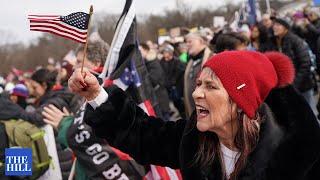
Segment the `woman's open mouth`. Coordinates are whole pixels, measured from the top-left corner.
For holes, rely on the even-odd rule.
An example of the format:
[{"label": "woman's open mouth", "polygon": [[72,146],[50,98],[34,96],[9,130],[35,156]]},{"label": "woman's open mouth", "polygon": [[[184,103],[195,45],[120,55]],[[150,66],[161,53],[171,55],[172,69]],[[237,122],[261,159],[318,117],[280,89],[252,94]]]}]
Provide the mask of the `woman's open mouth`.
[{"label": "woman's open mouth", "polygon": [[196,110],[198,119],[199,118],[203,118],[209,115],[209,110],[204,107],[200,105],[196,105]]}]

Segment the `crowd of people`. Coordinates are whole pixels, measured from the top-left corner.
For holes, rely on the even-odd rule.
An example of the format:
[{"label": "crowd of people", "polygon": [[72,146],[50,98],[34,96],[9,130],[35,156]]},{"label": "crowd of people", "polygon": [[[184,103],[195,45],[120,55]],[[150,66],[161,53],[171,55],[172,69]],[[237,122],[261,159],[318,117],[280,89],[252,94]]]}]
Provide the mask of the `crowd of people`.
[{"label": "crowd of people", "polygon": [[[264,14],[260,22],[250,25],[243,22],[235,30],[227,26],[218,29],[202,28],[182,34],[183,41],[168,40],[160,44],[149,41],[139,44],[139,49],[162,113],[157,118],[148,116],[120,89],[115,86],[100,87],[101,81],[97,76],[102,72],[110,46],[100,38],[96,37],[89,40],[86,56],[83,62],[84,53],[82,45],[74,50],[76,57],[62,61],[62,66],[56,67],[51,64],[31,72],[15,72],[14,77],[0,78],[0,124],[13,120],[27,121],[40,129],[47,124],[53,126],[62,179],[91,179],[142,179],[149,170],[147,165],[154,164],[181,170],[182,179],[320,179],[320,146],[317,142],[320,138],[318,91],[320,72],[320,10],[315,8],[307,8],[281,17],[276,15]],[[6,132],[5,126],[0,125],[1,162],[4,162],[4,147],[10,147],[12,138]],[[1,172],[0,179],[11,179]],[[80,70],[83,63],[84,71]]]}]

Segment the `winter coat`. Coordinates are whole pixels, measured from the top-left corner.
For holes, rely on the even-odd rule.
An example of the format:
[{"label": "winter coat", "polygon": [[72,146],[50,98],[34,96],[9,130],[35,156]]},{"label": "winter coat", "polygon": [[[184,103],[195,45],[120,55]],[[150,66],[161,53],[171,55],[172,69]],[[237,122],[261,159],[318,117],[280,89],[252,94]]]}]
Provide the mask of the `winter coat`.
[{"label": "winter coat", "polygon": [[306,26],[307,33],[306,31],[305,36],[307,42],[309,45],[313,53],[319,55],[320,46],[317,46],[317,41],[320,36],[320,18],[312,22]]},{"label": "winter coat", "polygon": [[192,57],[191,56],[186,68],[184,75],[184,97],[186,116],[188,117],[190,116],[192,112],[195,107],[195,105],[193,101],[192,94],[195,89],[196,83],[195,85],[196,77],[204,64],[212,54],[211,50],[208,48],[206,48],[197,55]]},{"label": "winter coat", "polygon": [[166,79],[165,83],[165,87],[168,89],[173,88],[171,87],[176,87],[180,93],[181,94],[182,94],[183,86],[183,77],[185,69],[185,65],[178,59],[174,57],[172,60],[168,61],[167,61],[163,59],[160,62],[162,68],[164,72],[165,79]]},{"label": "winter coat", "polygon": [[[200,167],[192,162],[197,151],[198,143],[198,136],[200,133],[195,126],[196,122],[194,114],[190,120],[179,120],[175,122],[165,122],[153,117],[149,117],[129,99],[125,95],[123,91],[115,87],[111,87],[106,90],[109,96],[107,101],[94,110],[89,105],[86,109],[84,119],[94,130],[97,136],[104,138],[113,146],[121,150],[130,154],[135,160],[141,164],[153,164],[175,168],[180,168],[182,173],[183,179],[189,180],[214,179],[222,179],[221,166],[217,159],[208,167]],[[267,104],[262,105],[260,111],[263,116],[263,122],[260,129],[258,143],[253,152],[249,154],[246,165],[240,172],[238,179],[253,180],[288,179],[292,180],[303,179],[320,179],[320,138],[320,127],[316,118],[304,98],[291,86],[284,87],[286,88],[273,90],[269,95],[266,101]]]},{"label": "winter coat", "polygon": [[314,82],[312,78],[311,67],[311,59],[306,42],[296,35],[291,32],[288,32],[283,38],[280,46],[277,45],[276,40],[275,38],[274,41],[274,49],[285,54],[290,57],[294,65],[296,73],[295,75],[294,86],[301,92],[305,92],[313,88],[314,84]]},{"label": "winter coat", "polygon": [[156,97],[159,103],[162,113],[168,113],[170,112],[169,105],[169,97],[165,88],[165,80],[164,73],[160,64],[159,60],[155,59],[153,60],[149,60],[145,61],[146,67],[149,73],[152,86],[153,86],[155,93],[157,97]]},{"label": "winter coat", "polygon": [[320,18],[318,18],[318,19],[311,23],[306,26],[307,31],[306,36],[307,34],[306,40],[310,47],[313,53],[314,53],[316,57],[317,71],[319,75],[320,69]]}]

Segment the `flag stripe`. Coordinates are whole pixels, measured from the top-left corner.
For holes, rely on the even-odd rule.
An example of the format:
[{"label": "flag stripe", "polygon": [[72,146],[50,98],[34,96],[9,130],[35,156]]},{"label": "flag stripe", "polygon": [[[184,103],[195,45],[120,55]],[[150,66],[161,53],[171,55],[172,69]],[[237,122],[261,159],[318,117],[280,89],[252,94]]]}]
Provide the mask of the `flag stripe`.
[{"label": "flag stripe", "polygon": [[[170,180],[170,176],[169,175],[166,168],[164,167],[159,166],[155,166],[157,172],[161,178],[161,180]],[[174,179],[173,179],[171,180],[176,180]]]},{"label": "flag stripe", "polygon": [[61,16],[53,15],[28,15],[28,18],[33,18],[34,17],[38,18],[45,17],[49,18],[50,17],[59,17]]},{"label": "flag stripe", "polygon": [[152,177],[153,179],[151,180],[162,180],[158,171],[155,165],[150,165],[151,169]]},{"label": "flag stripe", "polygon": [[88,34],[80,35],[78,34],[73,31],[70,31],[66,29],[62,29],[58,27],[53,26],[49,24],[43,25],[37,25],[31,24],[30,27],[30,29],[36,29],[45,28],[50,29],[48,28],[59,31],[63,33],[67,33],[71,35],[80,39],[86,39],[86,35]]},{"label": "flag stripe", "polygon": [[61,33],[58,31],[53,30],[50,28],[51,29],[46,29],[40,28],[42,29],[30,29],[33,31],[38,31],[51,33],[67,38],[71,39],[80,43],[85,43],[86,40],[75,38],[72,36],[68,36],[68,34]]},{"label": "flag stripe", "polygon": [[30,20],[30,25],[35,24],[33,25],[44,24],[53,24],[61,27],[62,28],[70,30],[80,34],[86,34],[87,32],[87,30],[82,30],[78,28],[74,27],[60,21],[58,22],[53,21],[49,20],[51,21],[39,20]]},{"label": "flag stripe", "polygon": [[31,20],[41,20],[56,21],[60,21],[60,16],[55,16],[57,15],[53,16],[42,16],[32,15],[28,15],[28,19]]},{"label": "flag stripe", "polygon": [[166,172],[167,172],[170,179],[173,180],[179,180],[179,178],[175,170],[167,167],[165,167]]},{"label": "flag stripe", "polygon": [[59,16],[53,17],[41,17],[37,18],[39,17],[32,17],[34,16],[30,17],[32,16],[28,17],[29,20],[46,20],[50,21],[48,20],[53,21],[60,21],[60,17]]},{"label": "flag stripe", "polygon": [[183,180],[180,170],[177,169],[175,170],[176,174],[177,175],[179,180]]},{"label": "flag stripe", "polygon": [[146,100],[145,102],[144,100],[144,104],[148,112],[149,116],[153,116],[156,117],[156,115],[154,109],[151,104],[150,100]]}]

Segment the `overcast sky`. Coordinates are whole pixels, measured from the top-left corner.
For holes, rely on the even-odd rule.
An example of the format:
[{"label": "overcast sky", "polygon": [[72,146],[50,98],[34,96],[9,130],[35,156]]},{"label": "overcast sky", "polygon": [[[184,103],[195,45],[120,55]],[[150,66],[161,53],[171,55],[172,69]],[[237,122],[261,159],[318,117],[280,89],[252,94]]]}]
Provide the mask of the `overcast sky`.
[{"label": "overcast sky", "polygon": [[[5,34],[5,36],[0,36],[0,44],[10,41],[21,41],[25,43],[32,41],[42,33],[38,32],[33,32],[29,31],[29,23],[27,20],[27,14],[40,14],[65,15],[79,11],[88,12],[89,6],[92,4],[94,8],[94,13],[106,12],[115,13],[121,13],[123,7],[125,3],[125,0],[1,0],[2,7],[0,13],[0,20],[1,24],[0,29],[0,33]],[[175,7],[175,0],[135,0],[136,6],[136,12],[139,14],[161,13],[165,9],[171,9]],[[192,4],[192,8],[207,7],[216,8],[223,5],[226,2],[239,2],[243,0],[227,0],[229,1],[221,0],[182,0],[187,3]],[[10,36],[10,39],[6,38]]]}]

